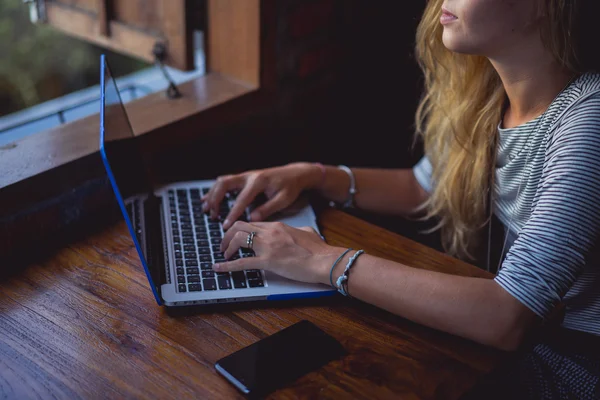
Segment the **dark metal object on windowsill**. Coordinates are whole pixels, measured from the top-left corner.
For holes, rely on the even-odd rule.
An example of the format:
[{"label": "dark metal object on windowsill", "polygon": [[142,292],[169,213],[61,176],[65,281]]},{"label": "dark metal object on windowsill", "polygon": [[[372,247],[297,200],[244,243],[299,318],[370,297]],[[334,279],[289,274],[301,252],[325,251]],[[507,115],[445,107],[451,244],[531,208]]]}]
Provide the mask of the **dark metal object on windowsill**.
[{"label": "dark metal object on windowsill", "polygon": [[164,61],[166,57],[166,48],[163,42],[156,42],[153,48],[153,54],[155,58],[155,62],[158,67],[161,71],[169,84],[167,89],[166,94],[169,99],[173,99],[177,98],[182,97],[181,93],[171,78],[168,74],[164,64]]}]

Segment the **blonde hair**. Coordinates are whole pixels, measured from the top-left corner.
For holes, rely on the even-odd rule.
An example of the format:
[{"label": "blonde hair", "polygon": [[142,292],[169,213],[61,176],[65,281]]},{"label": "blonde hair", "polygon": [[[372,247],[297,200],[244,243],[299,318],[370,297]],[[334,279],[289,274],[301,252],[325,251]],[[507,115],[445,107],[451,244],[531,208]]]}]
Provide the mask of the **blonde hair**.
[{"label": "blonde hair", "polygon": [[[424,93],[416,113],[416,126],[417,138],[422,138],[425,152],[433,167],[432,179],[433,191],[428,199],[418,210],[427,212],[423,219],[435,218],[439,221],[431,231],[440,229],[443,247],[448,253],[456,257],[474,259],[474,251],[479,244],[478,233],[489,221],[488,196],[493,176],[498,124],[501,118],[502,106],[506,95],[501,80],[489,61],[483,56],[460,54],[449,51],[442,42],[443,28],[439,21],[443,0],[429,0],[417,30],[416,39],[416,56],[424,75]],[[584,69],[578,56],[574,28],[576,18],[574,0],[540,0],[541,11],[545,16],[541,28],[541,34],[545,44],[562,66],[571,71],[580,71]]]}]

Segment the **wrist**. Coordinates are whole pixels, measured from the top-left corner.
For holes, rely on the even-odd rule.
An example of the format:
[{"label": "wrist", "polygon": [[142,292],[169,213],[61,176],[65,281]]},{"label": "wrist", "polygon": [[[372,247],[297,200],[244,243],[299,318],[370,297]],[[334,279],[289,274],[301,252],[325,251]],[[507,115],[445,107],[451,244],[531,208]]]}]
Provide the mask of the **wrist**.
[{"label": "wrist", "polygon": [[325,168],[322,164],[318,163],[302,163],[303,168],[305,169],[305,173],[303,174],[305,178],[305,188],[310,190],[315,189],[319,190],[323,186],[325,179]]},{"label": "wrist", "polygon": [[[334,285],[335,281],[344,270],[347,261],[351,252],[343,253],[349,249],[341,247],[334,247],[332,246],[326,254],[321,255],[316,263],[318,267],[317,276],[317,281],[328,286],[331,286],[330,279],[333,276]],[[344,254],[342,258],[336,264],[332,272],[332,268],[338,259]]]}]

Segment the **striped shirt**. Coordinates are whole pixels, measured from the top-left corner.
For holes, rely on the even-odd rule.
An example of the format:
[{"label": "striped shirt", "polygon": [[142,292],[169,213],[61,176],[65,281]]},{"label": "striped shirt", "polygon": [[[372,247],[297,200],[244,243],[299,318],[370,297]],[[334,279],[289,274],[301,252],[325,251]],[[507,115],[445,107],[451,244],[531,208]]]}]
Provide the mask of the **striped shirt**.
[{"label": "striped shirt", "polygon": [[[600,197],[600,74],[584,74],[568,86],[552,103],[543,115],[515,128],[499,130],[499,144],[495,173],[494,212],[508,233],[505,256],[495,281],[541,318],[547,318],[559,300],[567,307],[563,327],[600,335]],[[432,165],[425,155],[413,169],[416,179],[426,191],[431,192]]]}]

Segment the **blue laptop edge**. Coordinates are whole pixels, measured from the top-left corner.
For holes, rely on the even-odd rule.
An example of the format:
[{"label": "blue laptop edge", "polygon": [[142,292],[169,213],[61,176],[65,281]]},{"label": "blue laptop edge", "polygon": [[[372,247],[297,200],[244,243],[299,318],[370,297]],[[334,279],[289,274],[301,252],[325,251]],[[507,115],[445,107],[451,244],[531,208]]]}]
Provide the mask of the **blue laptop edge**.
[{"label": "blue laptop edge", "polygon": [[104,144],[105,134],[104,124],[105,120],[105,70],[106,68],[105,55],[101,55],[100,82],[101,93],[100,100],[100,153],[112,187],[120,208],[141,261],[145,272],[150,284],[153,294],[158,305],[162,305],[162,299],[157,291],[156,286],[153,280],[145,257],[128,214],[122,197],[118,188],[107,157]]}]

